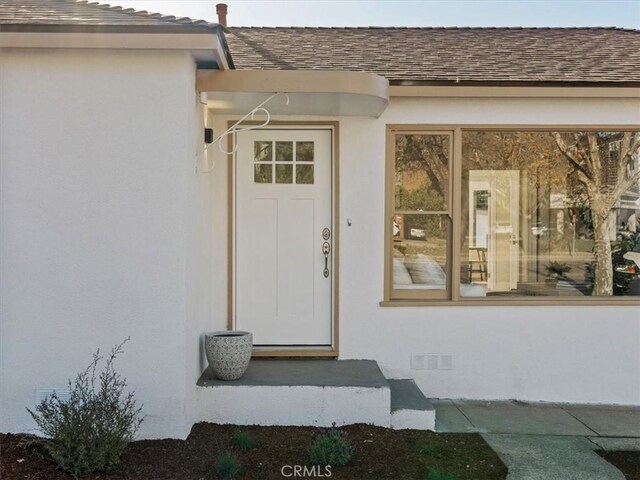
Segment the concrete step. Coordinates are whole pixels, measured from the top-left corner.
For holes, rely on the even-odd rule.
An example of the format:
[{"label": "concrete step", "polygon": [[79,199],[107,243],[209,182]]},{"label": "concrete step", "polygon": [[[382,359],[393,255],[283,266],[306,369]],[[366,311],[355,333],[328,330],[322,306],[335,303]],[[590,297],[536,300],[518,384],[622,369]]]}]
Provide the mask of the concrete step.
[{"label": "concrete step", "polygon": [[391,393],[390,424],[391,428],[398,429],[408,429],[435,430],[435,409],[412,379],[391,380],[390,378],[389,382]]},{"label": "concrete step", "polygon": [[391,393],[389,384],[375,361],[368,360],[268,359],[252,359],[246,373],[241,379],[233,381],[222,381],[215,378],[209,367],[197,382],[196,393],[196,411],[194,421],[206,421],[216,423],[229,423],[241,425],[307,425],[328,427],[334,422],[338,425],[365,423],[386,427],[390,426],[389,407],[391,403]]}]

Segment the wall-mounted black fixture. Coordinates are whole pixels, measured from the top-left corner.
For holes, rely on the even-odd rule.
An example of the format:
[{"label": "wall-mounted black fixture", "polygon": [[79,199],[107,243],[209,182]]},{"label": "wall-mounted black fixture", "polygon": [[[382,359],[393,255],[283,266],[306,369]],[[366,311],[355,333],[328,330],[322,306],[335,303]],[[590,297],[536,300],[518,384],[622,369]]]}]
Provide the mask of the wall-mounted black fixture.
[{"label": "wall-mounted black fixture", "polygon": [[211,144],[213,141],[213,129],[211,128],[205,128],[204,131],[204,142],[207,144]]}]

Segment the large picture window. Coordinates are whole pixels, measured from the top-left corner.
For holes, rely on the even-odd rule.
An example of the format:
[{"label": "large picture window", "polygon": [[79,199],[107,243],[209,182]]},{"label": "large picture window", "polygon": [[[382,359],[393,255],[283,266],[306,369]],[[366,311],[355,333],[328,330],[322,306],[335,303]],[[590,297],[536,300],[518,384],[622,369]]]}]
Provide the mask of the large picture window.
[{"label": "large picture window", "polygon": [[393,196],[387,204],[392,220],[388,228],[387,283],[386,300],[403,299],[488,300],[554,298],[559,301],[592,297],[640,297],[640,131],[530,129],[519,131],[508,129],[458,129],[438,131],[399,128],[389,128],[389,187]]}]

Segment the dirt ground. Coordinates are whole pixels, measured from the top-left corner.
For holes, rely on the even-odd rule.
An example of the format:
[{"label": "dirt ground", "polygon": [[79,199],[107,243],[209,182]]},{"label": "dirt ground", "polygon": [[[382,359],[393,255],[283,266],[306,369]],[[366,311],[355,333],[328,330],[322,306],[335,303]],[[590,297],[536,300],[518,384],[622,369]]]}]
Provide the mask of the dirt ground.
[{"label": "dirt ground", "polygon": [[[248,452],[240,452],[231,439],[239,427],[231,425],[195,424],[187,440],[150,440],[136,441],[129,445],[118,468],[110,473],[88,475],[84,479],[208,479],[216,479],[215,465],[219,454],[229,451],[236,455],[242,468],[239,479],[262,480],[290,478],[296,465],[311,467],[308,452],[315,427],[246,427],[258,440],[257,448]],[[332,469],[331,478],[337,480],[361,480],[450,478],[457,480],[500,480],[506,477],[507,469],[480,436],[475,434],[447,434],[413,430],[398,431],[367,425],[344,426],[354,450],[351,462],[344,467]],[[39,445],[34,443],[25,435],[1,434],[0,439],[0,479],[34,479],[60,480],[73,478],[58,470]],[[443,475],[437,478],[434,470]]]},{"label": "dirt ground", "polygon": [[601,451],[597,452],[610,463],[617,467],[625,476],[627,480],[640,480],[640,451],[615,451],[609,452]]}]

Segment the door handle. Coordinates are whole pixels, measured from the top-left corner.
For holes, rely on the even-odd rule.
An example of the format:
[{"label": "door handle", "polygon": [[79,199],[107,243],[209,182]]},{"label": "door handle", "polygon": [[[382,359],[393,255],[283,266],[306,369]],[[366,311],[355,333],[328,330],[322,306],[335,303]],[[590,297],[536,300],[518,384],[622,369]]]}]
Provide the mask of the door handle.
[{"label": "door handle", "polygon": [[322,253],[324,254],[325,266],[323,272],[323,274],[325,278],[329,277],[328,260],[329,254],[331,249],[329,243],[325,241],[322,245]]}]

